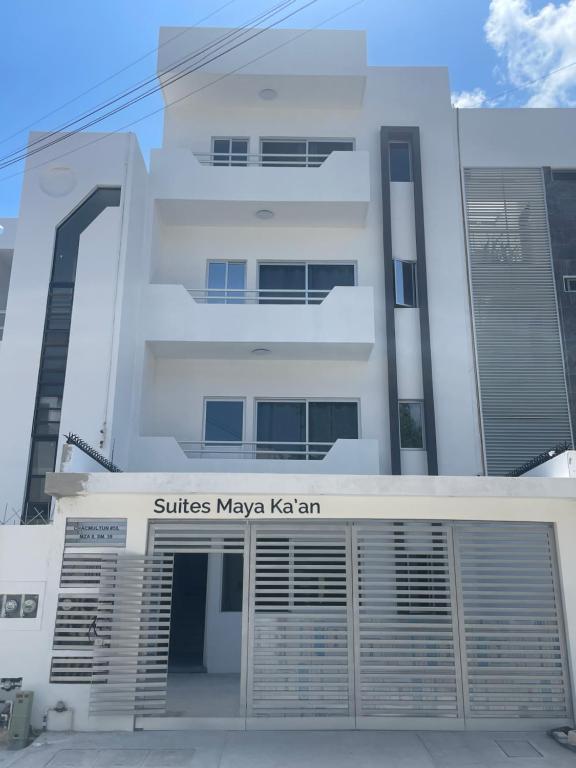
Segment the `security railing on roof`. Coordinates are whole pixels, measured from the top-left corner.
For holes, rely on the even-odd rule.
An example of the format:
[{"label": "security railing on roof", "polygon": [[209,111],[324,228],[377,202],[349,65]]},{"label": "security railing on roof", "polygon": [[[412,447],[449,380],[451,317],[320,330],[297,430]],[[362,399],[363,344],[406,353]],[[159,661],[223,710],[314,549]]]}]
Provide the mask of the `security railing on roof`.
[{"label": "security railing on roof", "polygon": [[330,292],[329,290],[301,289],[263,289],[253,290],[209,288],[186,288],[188,292],[197,303],[222,304],[320,304]]},{"label": "security railing on roof", "polygon": [[248,166],[271,167],[320,167],[331,153],[318,154],[271,154],[211,153],[194,153],[201,165],[218,166],[231,166],[244,167]]},{"label": "security railing on roof", "polygon": [[179,445],[188,458],[245,459],[300,460],[321,460],[327,455],[334,443],[330,442],[300,442],[258,441],[254,442],[234,441],[179,441]]}]

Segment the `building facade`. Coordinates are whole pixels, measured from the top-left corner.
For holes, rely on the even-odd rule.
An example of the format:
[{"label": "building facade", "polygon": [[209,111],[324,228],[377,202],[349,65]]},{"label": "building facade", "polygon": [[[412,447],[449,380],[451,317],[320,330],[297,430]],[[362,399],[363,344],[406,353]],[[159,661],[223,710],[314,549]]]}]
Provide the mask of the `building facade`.
[{"label": "building facade", "polygon": [[[165,101],[164,140],[146,167],[133,134],[78,134],[29,161],[18,221],[5,220],[0,242],[0,292],[5,320],[0,348],[0,398],[8,440],[0,444],[4,520],[46,525],[0,526],[0,609],[1,677],[19,678],[36,693],[36,719],[61,698],[74,710],[76,728],[197,727],[208,720],[222,727],[519,727],[572,722],[570,668],[576,627],[569,546],[575,490],[573,479],[499,478],[543,451],[572,440],[573,388],[572,265],[576,212],[573,110],[453,110],[446,70],[439,68],[368,68],[363,33],[275,30],[187,75],[182,58],[219,40],[226,30],[200,28],[175,38],[175,30],[162,29],[158,71]],[[24,668],[12,659],[19,645],[35,660]]]}]

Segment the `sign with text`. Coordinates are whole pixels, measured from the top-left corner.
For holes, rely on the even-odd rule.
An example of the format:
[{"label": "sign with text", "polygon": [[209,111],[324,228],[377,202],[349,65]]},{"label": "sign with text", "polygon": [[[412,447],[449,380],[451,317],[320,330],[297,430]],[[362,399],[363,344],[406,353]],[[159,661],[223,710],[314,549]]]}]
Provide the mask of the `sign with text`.
[{"label": "sign with text", "polygon": [[200,518],[205,515],[220,515],[224,517],[241,517],[245,519],[254,517],[271,516],[281,517],[290,516],[321,516],[321,509],[320,502],[286,497],[271,497],[263,501],[249,501],[226,497],[213,500],[200,500],[183,497],[174,500],[159,497],[154,500],[153,510],[154,514],[196,517]]},{"label": "sign with text", "polygon": [[127,522],[126,518],[68,518],[66,522],[65,546],[70,547],[101,547],[105,546],[121,548],[126,547]]}]

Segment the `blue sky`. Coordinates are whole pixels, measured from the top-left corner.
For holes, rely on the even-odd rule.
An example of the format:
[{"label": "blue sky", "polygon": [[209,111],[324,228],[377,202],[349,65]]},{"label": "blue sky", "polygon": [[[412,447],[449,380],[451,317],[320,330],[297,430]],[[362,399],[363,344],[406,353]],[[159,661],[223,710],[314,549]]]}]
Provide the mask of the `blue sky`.
[{"label": "blue sky", "polygon": [[[527,0],[369,0],[344,14],[327,27],[367,29],[370,65],[444,65],[449,68],[452,88],[459,106],[497,107],[512,106],[570,106],[576,93],[576,69],[569,66],[576,58],[576,0],[549,3]],[[1,141],[33,123],[35,129],[51,129],[155,72],[154,54],[49,118],[43,116],[155,48],[159,26],[190,26],[223,5],[227,0],[99,0],[91,4],[80,0],[18,0],[3,4],[1,18],[0,72],[3,84],[0,99],[0,157],[22,146],[26,133]],[[273,5],[274,0],[236,0],[206,23],[211,26],[236,26]],[[21,177],[6,178],[22,170],[17,166],[0,171],[0,216],[17,216]],[[352,0],[318,0],[315,5],[290,20],[285,26],[308,28],[349,5]],[[159,114],[135,126],[144,153],[161,142],[161,118]],[[99,126],[97,130],[110,130],[162,105],[158,94],[137,107]],[[495,101],[493,97],[512,88],[517,90]],[[562,71],[547,77],[550,71],[561,67]]]}]

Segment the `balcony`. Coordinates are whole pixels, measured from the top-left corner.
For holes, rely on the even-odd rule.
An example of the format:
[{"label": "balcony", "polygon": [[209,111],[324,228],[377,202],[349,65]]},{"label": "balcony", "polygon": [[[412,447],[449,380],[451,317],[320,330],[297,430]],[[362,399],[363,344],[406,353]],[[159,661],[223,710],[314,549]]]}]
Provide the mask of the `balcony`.
[{"label": "balcony", "polygon": [[156,357],[219,359],[252,359],[256,353],[273,359],[326,360],[367,360],[374,345],[375,333],[373,291],[372,287],[338,286],[329,291],[261,291],[188,289],[181,285],[150,285],[146,288],[141,321],[145,339]]},{"label": "balcony", "polygon": [[339,439],[333,445],[310,443],[287,443],[277,444],[246,442],[225,445],[206,442],[178,441],[172,437],[139,437],[134,444],[134,465],[131,470],[147,472],[165,472],[208,473],[214,472],[239,473],[314,474],[348,474],[355,475],[380,473],[380,462],[378,441],[369,439]]},{"label": "balcony", "polygon": [[370,196],[369,152],[365,151],[334,151],[325,159],[320,156],[291,156],[246,155],[241,163],[226,163],[216,155],[207,154],[195,155],[188,149],[164,149],[153,151],[151,158],[151,181],[152,193],[163,221],[169,225],[206,226],[299,226],[364,227]]}]

